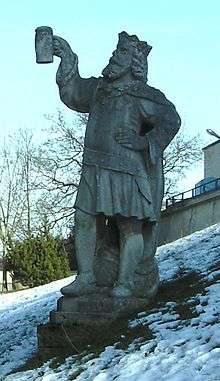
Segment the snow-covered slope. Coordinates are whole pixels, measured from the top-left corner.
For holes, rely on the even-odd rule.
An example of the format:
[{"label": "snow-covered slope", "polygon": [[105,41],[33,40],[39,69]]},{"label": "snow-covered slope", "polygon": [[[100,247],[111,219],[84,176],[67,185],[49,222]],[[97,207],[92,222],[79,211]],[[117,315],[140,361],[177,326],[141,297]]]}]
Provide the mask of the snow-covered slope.
[{"label": "snow-covered slope", "polygon": [[0,295],[0,378],[19,366],[35,351],[37,342],[36,329],[37,325],[48,321],[48,315],[49,311],[56,308],[56,301],[61,295],[59,291],[62,286],[70,283],[70,278],[66,278],[62,280],[56,281],[46,285],[18,292]]},{"label": "snow-covered slope", "polygon": [[56,365],[52,359],[38,368],[13,374],[6,376],[33,354],[36,349],[36,325],[47,321],[49,311],[55,307],[56,299],[60,296],[59,289],[70,279],[59,281],[33,289],[2,296],[0,302],[0,345],[1,349],[0,372],[3,381],[64,381],[68,380],[89,381],[110,381],[114,380],[129,381],[220,381],[220,224],[159,248],[157,252],[162,284],[157,300],[152,307],[138,315],[136,319],[129,322],[130,332],[141,332],[140,336],[128,341],[125,333],[118,342],[103,349],[99,354],[90,352],[84,355],[72,356]]}]

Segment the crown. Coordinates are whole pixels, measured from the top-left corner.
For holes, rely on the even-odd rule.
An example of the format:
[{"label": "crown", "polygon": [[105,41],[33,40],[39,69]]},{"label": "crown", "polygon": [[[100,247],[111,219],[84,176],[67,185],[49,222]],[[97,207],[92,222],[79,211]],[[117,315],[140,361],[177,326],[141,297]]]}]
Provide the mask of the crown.
[{"label": "crown", "polygon": [[146,56],[148,56],[152,48],[151,46],[146,43],[148,42],[140,41],[136,35],[132,35],[126,34],[128,33],[124,31],[120,33],[119,34],[119,45],[121,41],[122,42],[127,42],[132,45],[139,50]]}]

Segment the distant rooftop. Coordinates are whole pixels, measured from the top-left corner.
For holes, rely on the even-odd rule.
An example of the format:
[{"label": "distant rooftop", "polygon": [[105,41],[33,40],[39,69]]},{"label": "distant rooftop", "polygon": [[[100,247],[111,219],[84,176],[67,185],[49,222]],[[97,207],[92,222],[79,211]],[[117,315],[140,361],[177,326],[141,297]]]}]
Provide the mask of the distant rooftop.
[{"label": "distant rooftop", "polygon": [[220,143],[220,139],[219,139],[214,142],[204,147],[202,150],[204,150],[210,147],[219,143]]}]

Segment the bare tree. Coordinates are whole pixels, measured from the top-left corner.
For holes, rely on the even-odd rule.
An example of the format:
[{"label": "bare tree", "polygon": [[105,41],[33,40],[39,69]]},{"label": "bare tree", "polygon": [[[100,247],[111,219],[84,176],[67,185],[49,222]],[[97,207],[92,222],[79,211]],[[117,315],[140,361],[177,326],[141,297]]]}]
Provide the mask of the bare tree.
[{"label": "bare tree", "polygon": [[[79,115],[70,123],[67,122],[62,112],[58,111],[56,116],[46,116],[51,124],[49,131],[49,137],[45,143],[40,148],[40,153],[38,154],[38,163],[40,163],[41,182],[41,186],[44,190],[44,195],[41,199],[40,208],[48,217],[52,228],[65,219],[65,225],[72,225],[74,213],[73,207],[76,193],[78,186],[80,177],[82,162],[82,157],[84,141],[84,132],[87,119],[87,115]],[[40,162],[39,157],[41,157]]]},{"label": "bare tree", "polygon": [[180,182],[185,175],[187,170],[196,163],[202,159],[202,143],[200,137],[198,136],[189,137],[184,134],[184,132],[180,132],[176,136],[171,143],[167,148],[164,153],[164,158],[163,156],[164,164],[165,188],[164,197],[166,198],[178,192],[180,186]]},{"label": "bare tree", "polygon": [[20,130],[16,135],[5,140],[3,145],[0,149],[0,240],[2,244],[4,253],[11,244],[14,238],[18,238],[30,236],[36,229],[38,217],[37,210],[35,206],[39,197],[39,183],[38,174],[39,172],[33,159],[37,152],[34,146],[32,133],[27,130]]},{"label": "bare tree", "polygon": [[3,254],[5,254],[6,249],[10,243],[13,236],[20,226],[22,217],[24,210],[24,196],[22,192],[22,181],[23,175],[21,172],[20,161],[19,163],[20,153],[16,151],[13,156],[5,142],[0,153],[1,160],[0,171],[0,234],[0,238],[3,248]]},{"label": "bare tree", "polygon": [[39,223],[41,223],[41,216],[39,215],[38,206],[39,200],[41,199],[42,189],[40,188],[39,167],[39,162],[40,158],[37,156],[39,152],[36,146],[33,141],[33,133],[29,130],[19,130],[19,148],[21,157],[20,158],[20,163],[22,171],[23,179],[23,191],[25,199],[24,202],[24,211],[22,219],[21,234],[25,237],[29,237],[37,231]]}]

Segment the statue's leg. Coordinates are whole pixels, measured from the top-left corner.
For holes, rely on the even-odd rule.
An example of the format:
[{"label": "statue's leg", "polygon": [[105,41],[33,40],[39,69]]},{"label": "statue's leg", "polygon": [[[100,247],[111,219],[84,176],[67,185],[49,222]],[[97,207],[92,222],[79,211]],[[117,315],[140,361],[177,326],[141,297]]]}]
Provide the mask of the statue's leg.
[{"label": "statue's leg", "polygon": [[116,286],[113,290],[113,295],[117,297],[131,297],[134,293],[134,277],[136,268],[139,262],[143,255],[144,245],[143,237],[142,232],[142,222],[134,218],[122,218],[122,217],[118,219],[118,226],[120,234],[120,264],[118,281]]},{"label": "statue's leg", "polygon": [[153,224],[149,222],[145,221],[142,230],[144,242],[144,251],[143,256],[140,261],[136,270],[136,290],[135,288],[136,295],[139,295],[143,297],[150,298],[154,297],[158,289],[159,285],[159,276],[157,262],[155,258],[155,254],[157,246],[157,240],[159,228],[158,224]]},{"label": "statue's leg", "polygon": [[154,257],[157,247],[158,239],[159,227],[158,223],[154,224],[149,223],[145,223],[143,226],[143,230],[144,246],[144,258],[150,258]]},{"label": "statue's leg", "polygon": [[77,208],[75,216],[75,250],[78,268],[78,274],[75,281],[68,285],[62,288],[61,291],[64,295],[81,295],[85,293],[90,293],[94,292],[95,288],[95,280],[93,267],[94,261],[94,256],[96,244],[96,216],[90,215],[78,209]]}]

